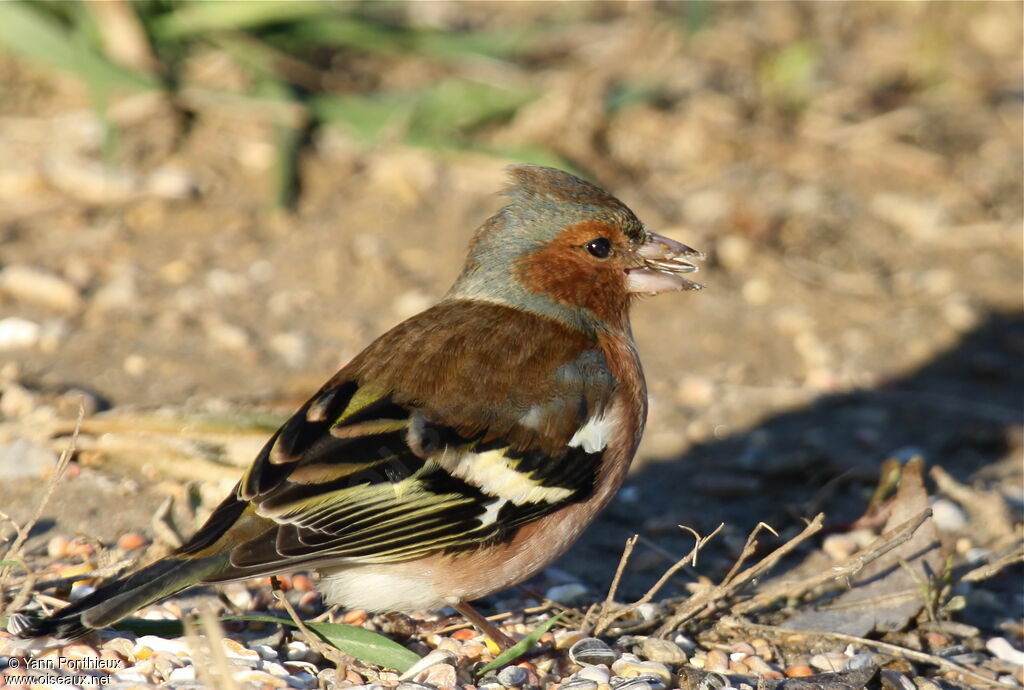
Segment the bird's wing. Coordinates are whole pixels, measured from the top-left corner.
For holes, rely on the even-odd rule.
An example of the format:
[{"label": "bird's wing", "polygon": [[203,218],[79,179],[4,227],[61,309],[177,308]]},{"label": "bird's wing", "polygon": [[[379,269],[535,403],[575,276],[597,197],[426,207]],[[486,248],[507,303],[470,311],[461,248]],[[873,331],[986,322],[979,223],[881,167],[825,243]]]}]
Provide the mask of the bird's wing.
[{"label": "bird's wing", "polygon": [[[236,502],[221,506],[221,522],[235,522],[244,510],[266,528],[232,549],[233,576],[323,560],[369,563],[406,560],[434,552],[475,546],[507,538],[520,526],[587,497],[593,489],[609,431],[604,414],[616,385],[595,342],[546,320],[503,307],[465,303],[453,310],[444,303],[383,336],[341,372],[274,434],[239,485]],[[217,539],[217,512],[193,541],[199,548]]]}]

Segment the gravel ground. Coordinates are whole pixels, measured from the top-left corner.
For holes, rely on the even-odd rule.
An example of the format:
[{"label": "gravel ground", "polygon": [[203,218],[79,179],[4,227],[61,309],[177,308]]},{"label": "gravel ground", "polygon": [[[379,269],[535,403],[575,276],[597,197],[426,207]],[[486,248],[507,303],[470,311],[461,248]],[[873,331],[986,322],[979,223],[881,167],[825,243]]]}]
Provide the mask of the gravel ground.
[{"label": "gravel ground", "polygon": [[[1018,563],[971,583],[957,577],[1019,549],[1024,498],[1021,389],[1024,385],[1021,4],[771,4],[723,6],[700,31],[680,32],[669,8],[582,5],[566,18],[543,6],[461,6],[428,19],[478,27],[555,27],[528,55],[502,64],[423,66],[414,55],[359,65],[393,89],[460,72],[534,84],[540,95],[511,118],[482,128],[471,151],[437,153],[390,140],[366,147],[340,126],[315,130],[300,160],[301,193],[293,211],[272,208],[274,128],[258,118],[212,107],[194,113],[185,131],[174,108],[149,98],[118,103],[110,114],[119,131],[117,160],[103,162],[103,125],[82,85],[0,53],[0,490],[0,540],[30,520],[84,399],[85,419],[77,454],[29,538],[25,557],[41,581],[160,554],[205,515],[279,420],[381,331],[438,300],[455,276],[472,229],[497,207],[505,160],[478,152],[497,145],[542,147],[617,194],[655,229],[708,252],[703,291],[641,301],[632,320],[651,391],[648,430],[625,490],[578,546],[526,590],[485,601],[490,613],[514,612],[508,630],[522,634],[549,615],[543,594],[577,608],[603,599],[626,538],[641,534],[616,600],[633,601],[694,543],[682,524],[706,535],[725,522],[692,571],[686,568],[630,620],[636,631],[611,629],[596,646],[606,663],[579,664],[567,652],[584,637],[581,614],[555,629],[527,661],[479,681],[470,672],[491,654],[480,637],[444,629],[436,614],[418,624],[350,612],[352,622],[385,632],[438,663],[401,681],[408,687],[563,685],[571,688],[722,687],[700,674],[725,673],[734,687],[808,673],[823,687],[925,688],[980,684],[936,665],[841,639],[799,639],[728,626],[728,607],[658,637],[647,637],[703,585],[723,581],[759,521],[773,526],[780,538],[763,537],[754,561],[798,534],[807,518],[825,512],[824,529],[781,562],[776,578],[823,570],[866,547],[886,524],[873,503],[885,460],[924,457],[935,530],[952,567],[941,604],[961,596],[963,607],[907,621],[898,630],[869,637],[968,667],[994,681],[1022,685],[1022,568]],[[273,626],[228,624],[224,663],[243,687],[395,686],[399,675],[355,663],[339,679],[336,667]],[[223,680],[223,666],[192,663],[203,650],[188,639],[120,634],[63,651],[66,658],[117,660],[115,686],[197,687]],[[245,73],[216,49],[189,58],[188,84],[244,83]],[[241,611],[274,608],[266,581],[226,593]],[[809,602],[807,597],[757,612],[750,624],[774,626]],[[154,607],[151,616],[176,616],[201,602],[223,604],[208,592]],[[299,608],[318,613],[319,601],[302,584],[290,592]]]}]

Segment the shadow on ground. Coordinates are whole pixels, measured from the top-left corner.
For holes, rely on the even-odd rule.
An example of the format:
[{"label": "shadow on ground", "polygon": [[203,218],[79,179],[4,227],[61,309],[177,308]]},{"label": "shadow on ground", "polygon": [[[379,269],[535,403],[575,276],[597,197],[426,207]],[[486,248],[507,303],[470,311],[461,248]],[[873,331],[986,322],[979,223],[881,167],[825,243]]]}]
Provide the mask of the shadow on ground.
[{"label": "shadow on ground", "polygon": [[[618,598],[640,596],[669,563],[668,554],[685,555],[694,541],[676,526],[689,525],[705,535],[721,522],[727,523],[720,539],[703,554],[698,571],[715,579],[733,561],[750,529],[762,520],[784,533],[797,531],[803,519],[824,510],[827,530],[841,530],[862,514],[877,480],[879,467],[886,458],[922,455],[928,465],[940,465],[961,481],[993,482],[1021,472],[1020,424],[1024,418],[1024,319],[1020,315],[994,313],[950,349],[917,370],[876,389],[822,396],[806,407],[771,417],[749,431],[688,448],[680,455],[648,463],[629,478],[623,493],[558,566],[579,576],[601,593],[607,587],[626,539],[635,532],[660,549],[639,545]],[[682,594],[685,575],[663,594]]]}]

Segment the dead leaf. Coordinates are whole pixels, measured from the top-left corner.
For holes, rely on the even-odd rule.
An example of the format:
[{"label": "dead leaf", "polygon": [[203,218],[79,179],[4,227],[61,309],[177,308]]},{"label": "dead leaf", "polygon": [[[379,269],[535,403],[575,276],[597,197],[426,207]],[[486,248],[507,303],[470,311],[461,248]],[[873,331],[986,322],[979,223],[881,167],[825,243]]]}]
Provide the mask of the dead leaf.
[{"label": "dead leaf", "polygon": [[[781,625],[786,628],[829,630],[860,636],[876,631],[882,632],[900,630],[920,612],[925,602],[923,589],[940,576],[945,559],[935,522],[929,516],[908,541],[869,564],[860,572],[850,578],[850,590],[826,603],[809,610],[800,611]],[[904,467],[898,490],[883,532],[888,532],[929,507],[928,496],[923,483],[923,460],[917,456]]]}]

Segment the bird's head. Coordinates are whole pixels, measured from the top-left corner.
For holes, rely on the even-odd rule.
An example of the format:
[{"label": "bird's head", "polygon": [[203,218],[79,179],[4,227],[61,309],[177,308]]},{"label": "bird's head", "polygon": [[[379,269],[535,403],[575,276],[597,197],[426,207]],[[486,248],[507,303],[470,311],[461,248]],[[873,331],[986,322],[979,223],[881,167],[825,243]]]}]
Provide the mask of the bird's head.
[{"label": "bird's head", "polygon": [[566,172],[542,166],[515,166],[510,168],[511,183],[504,192],[511,202],[479,228],[471,243],[466,264],[448,298],[481,299],[510,305],[544,314],[589,330],[595,327],[628,328],[628,307],[632,296],[702,288],[684,275],[699,270],[693,260],[704,257],[699,251],[647,230],[628,207],[607,192]]}]

